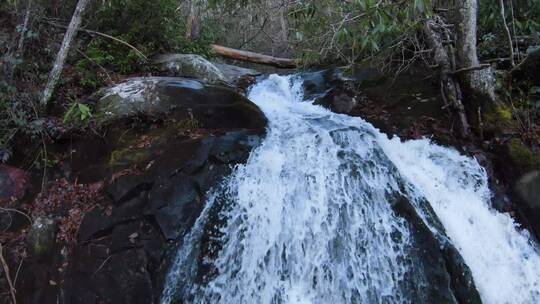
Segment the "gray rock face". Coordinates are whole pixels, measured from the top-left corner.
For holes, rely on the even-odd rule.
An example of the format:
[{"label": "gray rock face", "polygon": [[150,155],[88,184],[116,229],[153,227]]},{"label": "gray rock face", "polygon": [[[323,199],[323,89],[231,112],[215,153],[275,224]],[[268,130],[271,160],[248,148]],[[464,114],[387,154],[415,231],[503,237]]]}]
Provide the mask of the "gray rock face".
[{"label": "gray rock face", "polygon": [[[192,226],[205,205],[207,191],[221,182],[237,165],[246,162],[251,150],[258,145],[265,131],[266,119],[262,112],[246,98],[226,87],[205,85],[198,81],[171,77],[132,79],[100,93],[96,115],[107,115],[106,135],[93,145],[106,142],[94,151],[87,147],[88,138],[76,149],[98,155],[73,162],[82,162],[85,168],[92,164],[91,175],[84,173],[87,184],[97,180],[106,181],[103,190],[109,204],[106,209],[97,208],[85,214],[78,231],[78,243],[69,257],[69,266],[62,279],[62,303],[158,303],[163,282],[175,249]],[[143,123],[137,119],[129,120],[133,116],[160,116],[164,119]],[[38,303],[54,303],[51,301],[42,301]]]},{"label": "gray rock face", "polygon": [[515,191],[521,203],[519,207],[523,217],[528,221],[537,238],[540,238],[540,171],[532,171],[522,176],[516,184],[515,187]]},{"label": "gray rock face", "polygon": [[532,209],[540,209],[540,171],[534,171],[524,175],[518,182],[516,188],[518,194],[523,201],[527,203],[528,207]]},{"label": "gray rock face", "polygon": [[199,81],[176,77],[143,77],[141,78],[131,78],[124,82],[98,92],[94,98],[98,99],[97,111],[94,116],[99,124],[105,124],[118,120],[135,116],[153,116],[157,117],[171,114],[173,112],[182,113],[190,112],[204,127],[235,128],[240,127],[257,128],[266,126],[266,120],[260,110],[246,98],[226,87],[214,85],[205,85]]},{"label": "gray rock face", "polygon": [[241,78],[248,76],[257,76],[262,74],[258,71],[251,69],[236,66],[227,64],[215,63],[215,65],[223,74],[228,82],[232,84],[236,84]]},{"label": "gray rock face", "polygon": [[155,58],[152,63],[156,65],[160,71],[165,73],[169,76],[174,76],[192,78],[200,80],[207,83],[218,83],[227,81],[225,75],[213,64],[199,55],[189,54],[163,54]]}]

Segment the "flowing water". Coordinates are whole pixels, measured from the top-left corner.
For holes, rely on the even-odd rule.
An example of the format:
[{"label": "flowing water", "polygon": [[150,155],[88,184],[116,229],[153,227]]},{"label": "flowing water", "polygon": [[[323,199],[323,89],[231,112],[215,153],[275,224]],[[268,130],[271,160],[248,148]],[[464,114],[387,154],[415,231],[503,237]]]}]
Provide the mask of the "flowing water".
[{"label": "flowing water", "polygon": [[[406,218],[398,215],[393,207],[398,197],[405,197],[439,239],[449,238],[470,269],[483,303],[540,303],[540,255],[526,232],[519,231],[511,218],[490,208],[490,194],[485,173],[475,160],[461,155],[455,150],[438,146],[426,139],[402,142],[398,138],[390,139],[362,119],[336,114],[303,99],[302,80],[296,77],[271,75],[254,86],[248,95],[267,116],[269,121],[268,133],[262,144],[252,152],[246,164],[235,168],[232,175],[210,193],[206,206],[190,233],[184,237],[167,278],[161,302],[167,304],[181,298],[181,303],[417,303],[426,301],[421,292],[432,283],[422,268],[415,264],[414,232]],[[429,210],[433,210],[436,216],[434,220]],[[444,228],[437,228],[438,219]]]}]

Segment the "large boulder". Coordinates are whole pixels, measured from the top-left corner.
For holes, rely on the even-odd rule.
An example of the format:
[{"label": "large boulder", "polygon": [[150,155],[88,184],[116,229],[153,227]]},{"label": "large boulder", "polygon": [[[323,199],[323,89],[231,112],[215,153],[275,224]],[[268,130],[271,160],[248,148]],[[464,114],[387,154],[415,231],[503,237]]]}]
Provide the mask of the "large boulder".
[{"label": "large boulder", "polygon": [[215,65],[199,55],[191,54],[162,54],[153,59],[152,63],[163,73],[168,76],[174,76],[192,78],[200,80],[207,83],[213,83],[226,82],[227,80],[225,76],[220,69],[218,69]]},{"label": "large boulder", "polygon": [[[68,266],[62,276],[59,294],[63,303],[158,303],[164,278],[177,247],[191,228],[205,206],[208,190],[218,185],[237,165],[246,162],[251,150],[260,143],[266,127],[266,119],[261,111],[246,98],[225,87],[205,85],[198,81],[179,78],[162,77],[131,79],[115,87],[107,89],[98,100],[96,115],[107,115],[106,134],[95,141],[86,140],[73,144],[73,150],[86,153],[74,153],[72,169],[80,182],[106,181],[103,191],[110,205],[87,212],[78,230],[78,243],[68,259]],[[142,116],[163,118],[157,121],[129,119]]]},{"label": "large boulder", "polygon": [[112,87],[101,90],[93,98],[97,100],[97,109],[94,115],[99,124],[105,124],[126,118],[141,116],[160,117],[174,115],[191,116],[206,128],[237,128],[241,127],[254,128],[264,128],[267,123],[263,113],[252,103],[243,96],[226,87],[213,85],[205,85],[199,81],[176,77],[144,77],[129,79]]},{"label": "large boulder", "polygon": [[364,97],[360,93],[362,88],[376,84],[380,82],[384,79],[384,75],[378,70],[369,66],[356,66],[351,66],[335,68],[317,72],[312,72],[300,74],[304,81],[304,90],[307,97],[315,100],[315,104],[325,107],[336,113],[351,114],[360,104]]},{"label": "large boulder", "polygon": [[532,171],[522,176],[516,184],[514,188],[520,203],[518,207],[521,215],[529,225],[538,239],[540,239],[540,171]]},{"label": "large boulder", "polygon": [[222,72],[225,77],[227,82],[234,85],[244,87],[243,82],[247,82],[244,80],[253,80],[255,76],[261,75],[261,73],[255,70],[227,64],[221,63],[214,63],[217,68]]}]

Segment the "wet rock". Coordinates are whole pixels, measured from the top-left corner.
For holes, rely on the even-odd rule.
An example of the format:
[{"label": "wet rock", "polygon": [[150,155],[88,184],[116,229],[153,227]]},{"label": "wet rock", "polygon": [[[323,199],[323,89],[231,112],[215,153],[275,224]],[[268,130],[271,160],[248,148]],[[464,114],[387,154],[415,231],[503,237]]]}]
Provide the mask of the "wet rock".
[{"label": "wet rock", "polygon": [[344,90],[333,88],[327,93],[322,97],[316,100],[314,104],[320,105],[327,108],[336,113],[350,114],[352,111],[358,104],[357,98],[362,98],[355,95],[352,91]]},{"label": "wet rock", "polygon": [[152,215],[166,240],[175,240],[193,225],[204,205],[202,199],[197,190],[195,183],[186,176],[180,174],[172,178],[166,178],[156,182],[149,194],[149,209],[146,213]]},{"label": "wet rock", "polygon": [[[162,283],[172,257],[171,253],[195,222],[204,206],[207,190],[219,184],[232,170],[235,165],[245,162],[249,156],[250,151],[260,143],[266,127],[266,119],[260,110],[248,100],[226,87],[204,85],[198,81],[179,78],[132,79],[108,91],[98,103],[101,115],[110,112],[108,132],[99,145],[101,156],[92,158],[94,177],[109,182],[103,189],[111,205],[102,209],[96,208],[85,215],[78,231],[78,244],[69,260],[69,265],[62,288],[64,295],[64,303],[151,303],[158,302]],[[152,122],[151,128],[144,128],[140,124],[126,129],[118,128],[126,119],[136,116],[163,117],[162,123]],[[87,146],[83,145],[74,149],[85,150]],[[74,177],[81,173],[74,170]]]},{"label": "wet rock", "polygon": [[336,68],[318,72],[300,74],[304,81],[304,88],[305,96],[310,99],[315,99],[315,104],[323,106],[336,113],[351,114],[360,104],[366,98],[360,94],[364,88],[378,84],[384,79],[384,75],[377,69],[369,66],[351,66]]},{"label": "wet rock", "polygon": [[34,221],[31,227],[28,238],[29,246],[31,252],[34,256],[39,258],[48,256],[52,254],[55,248],[56,233],[57,227],[56,222],[54,219],[47,217],[37,217]]},{"label": "wet rock", "polygon": [[[256,130],[243,130],[224,133],[220,136],[210,136],[196,140],[177,141],[173,139],[158,144],[160,153],[152,156],[153,165],[146,172],[132,173],[116,178],[107,189],[114,202],[110,211],[95,209],[86,215],[79,229],[79,245],[71,259],[70,270],[66,279],[66,303],[92,303],[98,299],[112,303],[151,303],[158,300],[162,283],[172,257],[167,251],[174,249],[191,227],[204,207],[206,191],[217,184],[231,172],[233,165],[246,161],[252,148],[260,142],[260,136]],[[178,151],[194,151],[182,156]]]},{"label": "wet rock", "polygon": [[240,82],[244,79],[248,78],[255,79],[252,77],[261,75],[261,73],[255,70],[222,63],[215,63],[214,65],[220,70],[225,77],[226,81],[231,84],[243,86]]},{"label": "wet rock", "polygon": [[213,83],[226,82],[228,79],[222,71],[212,63],[202,57],[203,56],[192,54],[164,54],[156,57],[152,63],[158,67],[162,73],[163,73],[167,76],[184,77],[197,79],[207,83]]},{"label": "wet rock", "polygon": [[532,171],[522,176],[516,184],[514,188],[520,203],[518,209],[523,217],[526,219],[537,239],[540,239],[540,171]]},{"label": "wet rock", "polygon": [[421,204],[430,226],[434,228],[436,232],[431,230],[406,197],[398,195],[393,206],[396,213],[407,221],[411,228],[411,247],[414,252],[407,255],[413,270],[406,274],[405,282],[424,282],[423,286],[408,286],[413,294],[408,296],[412,299],[416,298],[420,303],[481,303],[480,297],[473,280],[471,271],[445,234],[443,226],[438,219],[428,203]]},{"label": "wet rock", "polygon": [[155,257],[160,257],[160,252],[164,243],[156,229],[140,220],[131,223],[121,224],[115,227],[112,234],[104,237],[99,241],[95,242],[90,246],[77,247],[73,255],[72,264],[64,288],[64,303],[152,303],[158,300],[159,294],[153,287],[153,277],[149,270],[157,268]]},{"label": "wet rock", "polygon": [[359,90],[367,87],[374,86],[381,83],[385,78],[384,74],[376,68],[370,66],[352,65],[353,66],[348,66],[329,69],[321,71],[303,73],[298,76],[303,79],[304,83],[303,82],[305,96],[311,99],[312,98],[322,97],[332,89],[339,88],[352,89]]},{"label": "wet rock", "polygon": [[532,209],[540,209],[540,171],[534,171],[529,173],[528,173],[521,177],[516,186],[517,193],[524,202]]},{"label": "wet rock", "polygon": [[106,191],[111,197],[115,204],[120,204],[133,198],[139,194],[144,191],[148,191],[152,186],[152,181],[148,177],[140,175],[132,175],[128,175],[122,176],[116,179],[112,183],[108,185]]},{"label": "wet rock", "polygon": [[99,99],[95,116],[98,123],[102,124],[137,116],[159,117],[176,115],[180,118],[191,120],[192,124],[199,127],[210,128],[264,128],[266,124],[266,119],[263,113],[252,103],[241,95],[226,87],[203,85],[200,81],[171,77],[148,77],[144,78],[133,78],[110,88],[102,90],[93,97]]}]

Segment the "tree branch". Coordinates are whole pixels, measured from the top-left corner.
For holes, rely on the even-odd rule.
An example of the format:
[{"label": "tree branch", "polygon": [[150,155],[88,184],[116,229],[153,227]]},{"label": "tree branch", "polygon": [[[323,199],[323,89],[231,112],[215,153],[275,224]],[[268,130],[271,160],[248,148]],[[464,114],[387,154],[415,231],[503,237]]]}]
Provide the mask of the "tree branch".
[{"label": "tree branch", "polygon": [[476,70],[480,70],[485,69],[490,67],[492,65],[485,63],[487,64],[482,64],[475,66],[468,67],[459,69],[451,72],[452,75],[457,75],[466,72]]},{"label": "tree branch", "polygon": [[16,291],[15,289],[9,273],[9,269],[8,265],[5,260],[3,254],[3,247],[1,243],[0,244],[0,260],[9,286],[11,295],[12,303],[15,304],[17,303],[16,298]]}]

